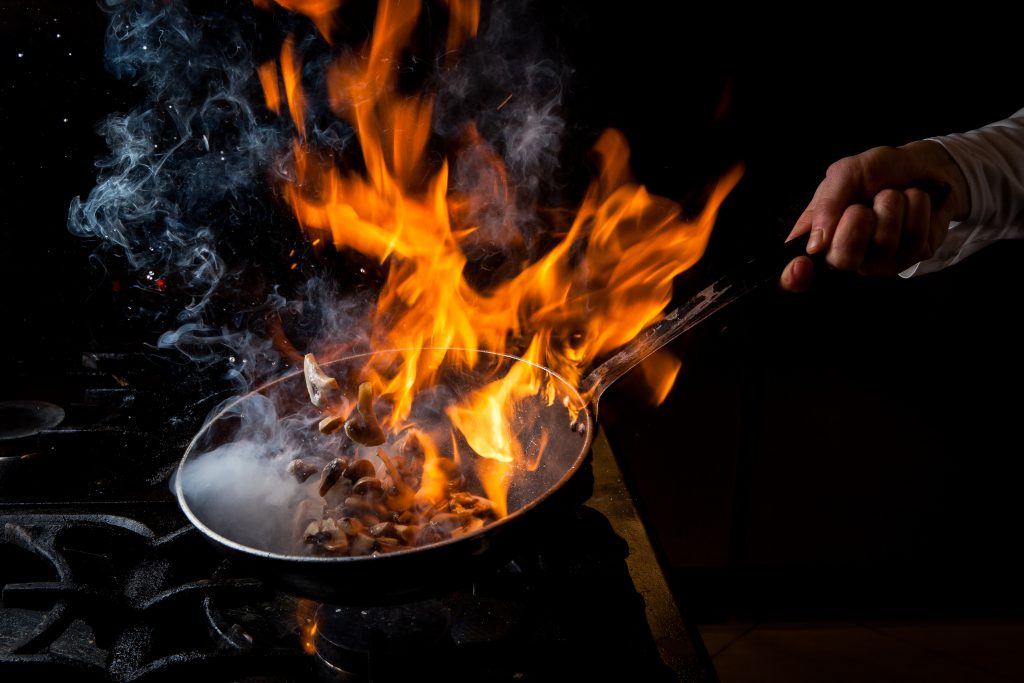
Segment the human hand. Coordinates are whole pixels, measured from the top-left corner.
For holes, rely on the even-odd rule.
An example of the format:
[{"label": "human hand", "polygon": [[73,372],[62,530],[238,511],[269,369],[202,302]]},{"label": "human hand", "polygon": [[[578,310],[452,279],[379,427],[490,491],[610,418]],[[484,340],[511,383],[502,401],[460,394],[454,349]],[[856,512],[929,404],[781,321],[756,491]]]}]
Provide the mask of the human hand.
[{"label": "human hand", "polygon": [[[950,221],[965,218],[969,210],[966,182],[959,168],[941,145],[934,141],[922,140],[898,148],[879,147],[833,162],[786,241],[809,232],[807,254],[824,254],[826,263],[835,268],[870,275],[892,275],[930,257],[945,238]],[[814,265],[808,256],[799,256],[787,264],[780,277],[780,287],[791,292],[805,291],[812,282]]]}]

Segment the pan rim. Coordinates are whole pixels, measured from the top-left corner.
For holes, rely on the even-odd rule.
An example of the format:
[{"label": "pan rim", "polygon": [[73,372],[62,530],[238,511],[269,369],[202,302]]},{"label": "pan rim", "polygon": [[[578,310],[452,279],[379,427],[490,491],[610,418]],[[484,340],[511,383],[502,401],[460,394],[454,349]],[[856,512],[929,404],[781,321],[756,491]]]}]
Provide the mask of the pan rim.
[{"label": "pan rim", "polygon": [[[575,459],[559,479],[542,494],[511,514],[472,532],[457,537],[378,555],[352,556],[319,556],[293,555],[269,551],[243,544],[228,538],[210,528],[192,511],[182,486],[182,472],[199,440],[213,424],[232,408],[248,397],[266,390],[275,385],[303,375],[302,368],[290,371],[224,404],[206,420],[190,441],[174,473],[174,491],[179,506],[190,522],[207,537],[221,545],[243,554],[263,559],[314,564],[363,563],[371,561],[378,565],[392,558],[392,562],[481,538],[490,531],[504,527],[547,500],[564,486],[580,468],[592,443],[594,427],[592,413],[588,404],[565,378],[547,367],[514,355],[475,349],[476,353],[501,357],[533,366],[557,379],[573,399],[578,402],[583,420],[583,442]],[[362,352],[320,363],[322,367],[380,354],[422,350],[473,351],[460,347],[408,347]]]}]

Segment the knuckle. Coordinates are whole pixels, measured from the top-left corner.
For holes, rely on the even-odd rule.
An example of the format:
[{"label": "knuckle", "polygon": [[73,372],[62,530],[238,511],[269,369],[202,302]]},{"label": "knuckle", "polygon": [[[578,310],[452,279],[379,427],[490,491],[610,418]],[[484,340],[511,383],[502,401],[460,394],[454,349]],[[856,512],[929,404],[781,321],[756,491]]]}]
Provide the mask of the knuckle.
[{"label": "knuckle", "polygon": [[875,197],[875,205],[876,209],[894,212],[900,209],[903,203],[903,195],[898,191],[890,188],[881,190]]}]

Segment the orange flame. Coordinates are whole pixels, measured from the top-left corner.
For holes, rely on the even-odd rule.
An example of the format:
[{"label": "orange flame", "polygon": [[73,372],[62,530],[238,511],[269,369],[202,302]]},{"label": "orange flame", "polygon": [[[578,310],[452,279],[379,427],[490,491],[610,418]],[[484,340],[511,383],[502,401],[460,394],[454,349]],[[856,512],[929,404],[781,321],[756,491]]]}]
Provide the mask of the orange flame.
[{"label": "orange flame", "polygon": [[668,351],[662,349],[649,356],[641,364],[640,369],[650,389],[650,403],[655,406],[661,405],[666,399],[682,367],[682,362]]},{"label": "orange flame", "polygon": [[255,6],[270,11],[275,3],[288,10],[302,14],[311,19],[326,40],[330,41],[330,34],[333,27],[333,13],[341,5],[341,0],[253,0]]},{"label": "orange flame", "polygon": [[316,650],[315,639],[318,626],[316,619],[316,615],[318,603],[310,600],[300,599],[298,603],[295,616],[299,630],[301,646],[306,654],[314,654]]},{"label": "orange flame", "polygon": [[[420,17],[420,3],[408,0],[380,0],[372,39],[360,52],[341,55],[327,70],[326,97],[333,113],[353,126],[362,156],[362,169],[340,169],[329,155],[320,153],[305,140],[301,58],[289,37],[278,60],[288,108],[298,134],[293,145],[295,180],[281,189],[303,229],[314,242],[329,239],[340,249],[353,249],[389,265],[374,313],[371,338],[375,349],[399,349],[366,370],[376,392],[393,406],[382,425],[393,432],[406,428],[416,393],[435,382],[441,367],[475,368],[482,349],[500,354],[526,346],[525,359],[551,369],[576,386],[582,370],[659,320],[671,298],[673,279],[702,256],[720,205],[742,175],[738,167],[724,176],[713,189],[703,211],[693,220],[683,219],[678,203],[652,195],[630,178],[628,146],[620,132],[607,130],[594,145],[600,172],[586,194],[565,236],[547,254],[487,290],[475,288],[466,278],[467,258],[464,250],[479,229],[470,218],[471,197],[448,190],[449,163],[430,154],[432,98],[398,91],[399,60]],[[503,508],[509,470],[517,463],[536,468],[540,453],[524,453],[509,419],[520,402],[542,395],[549,404],[555,399],[550,374],[528,363],[519,363],[446,413],[480,461],[477,470],[488,496]],[[499,157],[470,125],[462,139],[491,169],[481,173],[480,189],[488,200],[513,207],[516,195]],[[449,0],[448,55],[475,34],[480,16],[477,0]],[[434,501],[444,480],[435,447],[423,438],[428,454],[420,497]],[[266,65],[259,70],[269,108],[275,110],[277,79]],[[679,366],[656,371],[664,379],[656,392],[665,398]],[[280,5],[307,13],[330,4],[277,0]]]},{"label": "orange flame", "polygon": [[276,114],[280,113],[281,96],[278,81],[278,73],[276,65],[273,61],[269,61],[258,67],[258,75],[264,94],[267,107]]}]

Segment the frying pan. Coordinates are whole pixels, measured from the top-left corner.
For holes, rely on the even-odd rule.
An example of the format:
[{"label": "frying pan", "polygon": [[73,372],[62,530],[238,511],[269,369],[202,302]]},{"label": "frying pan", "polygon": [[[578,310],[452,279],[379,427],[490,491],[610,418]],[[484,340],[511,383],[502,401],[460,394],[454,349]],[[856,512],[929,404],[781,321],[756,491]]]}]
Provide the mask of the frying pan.
[{"label": "frying pan", "polygon": [[[806,237],[754,258],[702,290],[587,374],[576,388],[552,371],[513,356],[479,351],[484,372],[447,369],[426,401],[416,400],[411,417],[418,426],[437,423],[447,405],[459,402],[490,378],[528,362],[555,388],[556,401],[528,400],[517,402],[511,426],[527,454],[544,451],[535,467],[516,465],[509,474],[508,515],[474,532],[426,545],[370,556],[304,556],[295,517],[304,499],[315,500],[316,479],[303,485],[285,473],[285,464],[292,458],[320,450],[329,454],[338,445],[314,428],[320,415],[309,403],[301,370],[292,372],[228,403],[208,420],[188,446],[176,472],[173,487],[182,510],[194,526],[227,555],[247,565],[255,575],[296,595],[334,604],[385,604],[415,599],[465,581],[483,569],[507,563],[510,552],[548,520],[544,511],[564,503],[566,483],[585,472],[601,394],[616,380],[658,349],[742,296],[775,279],[788,259],[805,252]],[[393,351],[352,355],[323,365],[324,371],[337,378],[345,395],[354,396],[361,369]]]}]

